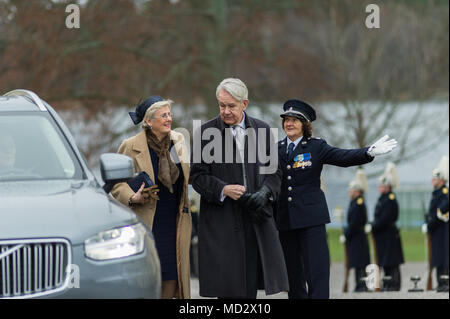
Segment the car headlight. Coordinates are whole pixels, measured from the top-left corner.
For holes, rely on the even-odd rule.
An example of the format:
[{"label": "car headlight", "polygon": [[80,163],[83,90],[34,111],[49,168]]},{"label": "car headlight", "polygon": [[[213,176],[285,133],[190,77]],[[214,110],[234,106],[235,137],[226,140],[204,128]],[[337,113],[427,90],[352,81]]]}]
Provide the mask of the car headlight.
[{"label": "car headlight", "polygon": [[103,231],[84,241],[85,251],[85,255],[89,258],[96,260],[107,260],[129,256],[141,253],[144,249],[144,245],[146,230],[142,224],[138,223],[138,224],[126,226],[105,231]]}]

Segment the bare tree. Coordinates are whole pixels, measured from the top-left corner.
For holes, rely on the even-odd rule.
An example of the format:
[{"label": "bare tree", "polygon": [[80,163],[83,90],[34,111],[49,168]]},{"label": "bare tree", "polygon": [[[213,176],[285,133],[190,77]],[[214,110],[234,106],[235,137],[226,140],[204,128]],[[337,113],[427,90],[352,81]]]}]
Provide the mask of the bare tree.
[{"label": "bare tree", "polygon": [[[97,124],[94,138],[88,141],[84,151],[90,158],[105,148],[115,150],[123,134],[131,134],[134,128],[130,125],[117,132],[117,122],[109,122],[105,114],[112,116],[112,109],[123,107],[133,108],[140,99],[155,94],[175,100],[175,125],[190,128],[192,118],[208,119],[216,115],[218,111],[214,88],[225,77],[234,76],[242,78],[249,87],[251,104],[260,106],[264,114],[276,102],[278,112],[280,101],[293,97],[302,98],[316,105],[326,128],[316,127],[328,141],[338,146],[362,146],[372,142],[386,127],[402,144],[397,162],[415,156],[414,150],[426,150],[438,142],[435,136],[448,133],[448,126],[427,122],[444,117],[417,105],[405,112],[398,105],[406,101],[426,101],[442,91],[448,101],[448,6],[424,1],[419,9],[406,2],[382,4],[381,30],[369,30],[364,27],[366,1],[334,0],[299,1],[293,0],[195,0],[177,1],[155,0],[87,0],[81,8],[81,28],[76,31],[65,28],[65,5],[74,1],[30,0],[0,0],[0,87],[2,92],[19,87],[32,89],[59,110],[72,109],[80,122]],[[433,136],[409,134],[414,127],[434,125]],[[337,101],[332,112],[319,102]],[[348,130],[343,133],[336,123],[343,123]],[[125,113],[122,122],[129,123]]]},{"label": "bare tree", "polygon": [[[448,50],[448,7],[427,7],[427,11],[420,13],[412,8],[394,4],[387,4],[382,7],[382,25],[380,29],[367,29],[364,24],[364,6],[354,6],[354,2],[341,2],[341,6],[331,6],[326,10],[317,9],[314,20],[303,20],[298,22],[299,27],[295,29],[308,51],[322,59],[327,66],[329,78],[326,95],[337,103],[324,103],[320,108],[323,125],[319,129],[333,145],[352,147],[367,147],[386,132],[397,139],[400,145],[397,151],[392,153],[390,160],[398,163],[422,156],[436,147],[449,132],[448,121],[448,110],[442,115],[442,109],[425,108],[424,102],[439,97],[438,93],[447,91],[442,85],[448,85],[448,58],[445,62],[438,59]],[[309,33],[314,27],[316,32]],[[377,176],[379,171],[372,173]]]}]

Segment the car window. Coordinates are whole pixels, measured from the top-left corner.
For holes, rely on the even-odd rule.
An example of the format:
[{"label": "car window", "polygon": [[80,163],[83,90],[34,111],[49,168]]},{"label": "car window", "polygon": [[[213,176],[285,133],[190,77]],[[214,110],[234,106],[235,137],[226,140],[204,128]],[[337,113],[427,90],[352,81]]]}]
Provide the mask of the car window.
[{"label": "car window", "polygon": [[0,181],[33,180],[62,179],[81,179],[83,175],[82,170],[77,159],[64,136],[63,136],[51,117],[47,112],[2,112],[0,115]]}]

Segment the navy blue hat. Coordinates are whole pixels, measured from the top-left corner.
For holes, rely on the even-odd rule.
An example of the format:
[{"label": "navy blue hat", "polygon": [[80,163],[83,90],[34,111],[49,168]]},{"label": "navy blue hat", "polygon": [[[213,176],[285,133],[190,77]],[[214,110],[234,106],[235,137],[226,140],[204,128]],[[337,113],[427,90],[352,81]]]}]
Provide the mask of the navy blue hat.
[{"label": "navy blue hat", "polygon": [[299,118],[304,118],[306,121],[311,122],[315,120],[316,119],[316,115],[315,111],[310,105],[305,102],[299,100],[293,99],[286,101],[283,106],[283,108],[284,112],[279,116],[283,118],[287,116],[291,116]]},{"label": "navy blue hat", "polygon": [[161,101],[163,101],[163,98],[159,96],[151,96],[141,103],[136,106],[136,108],[135,112],[129,112],[129,114],[132,120],[135,125],[139,124],[143,119],[147,110],[155,103]]}]

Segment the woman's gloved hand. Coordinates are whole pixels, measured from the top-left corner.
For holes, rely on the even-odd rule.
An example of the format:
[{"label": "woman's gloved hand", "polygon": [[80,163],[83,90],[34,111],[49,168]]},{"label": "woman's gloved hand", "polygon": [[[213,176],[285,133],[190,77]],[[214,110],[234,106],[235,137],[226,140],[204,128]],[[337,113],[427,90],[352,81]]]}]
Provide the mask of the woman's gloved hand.
[{"label": "woman's gloved hand", "polygon": [[394,139],[387,140],[389,139],[389,135],[385,135],[374,143],[375,144],[371,145],[367,152],[371,157],[373,157],[389,153],[397,146],[397,141]]}]

